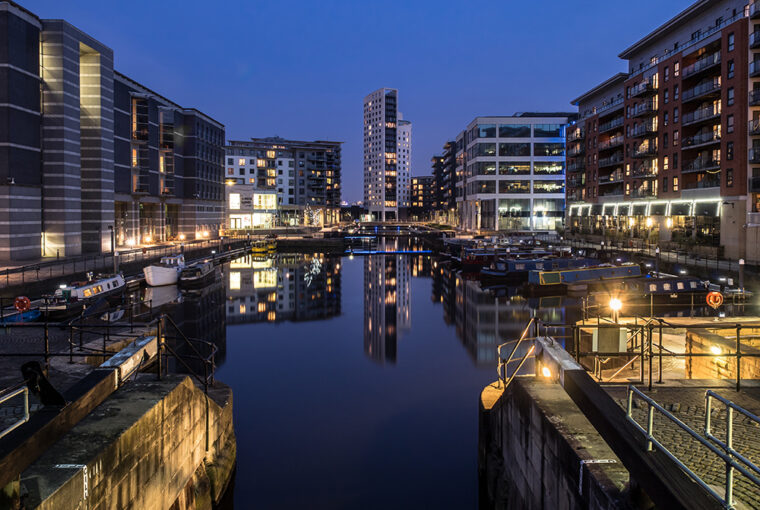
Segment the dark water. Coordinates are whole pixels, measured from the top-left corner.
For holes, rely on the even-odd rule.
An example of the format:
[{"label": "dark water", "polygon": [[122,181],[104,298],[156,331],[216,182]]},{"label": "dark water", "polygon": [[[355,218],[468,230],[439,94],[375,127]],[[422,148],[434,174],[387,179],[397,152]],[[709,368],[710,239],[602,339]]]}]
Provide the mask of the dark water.
[{"label": "dark water", "polygon": [[[173,314],[190,336],[212,338],[220,347],[216,377],[233,388],[238,455],[236,477],[230,498],[232,508],[478,508],[478,400],[483,387],[496,379],[496,347],[518,337],[533,313],[550,323],[568,323],[581,319],[580,299],[558,298],[525,299],[510,289],[497,296],[451,270],[435,255],[396,254],[347,257],[280,255],[272,259],[243,258],[225,265],[221,280],[193,296],[185,296]],[[688,310],[672,310],[671,314],[690,314]]]}]

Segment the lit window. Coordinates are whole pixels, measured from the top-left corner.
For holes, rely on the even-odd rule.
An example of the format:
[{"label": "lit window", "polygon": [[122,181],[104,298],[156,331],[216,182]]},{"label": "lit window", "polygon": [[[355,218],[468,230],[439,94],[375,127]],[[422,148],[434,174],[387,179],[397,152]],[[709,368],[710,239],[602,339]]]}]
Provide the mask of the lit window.
[{"label": "lit window", "polygon": [[239,210],[240,208],[240,194],[238,193],[230,193],[229,196],[229,208],[233,210]]},{"label": "lit window", "polygon": [[245,164],[245,160],[244,158],[240,158],[238,161],[238,165],[240,166],[244,166]]}]

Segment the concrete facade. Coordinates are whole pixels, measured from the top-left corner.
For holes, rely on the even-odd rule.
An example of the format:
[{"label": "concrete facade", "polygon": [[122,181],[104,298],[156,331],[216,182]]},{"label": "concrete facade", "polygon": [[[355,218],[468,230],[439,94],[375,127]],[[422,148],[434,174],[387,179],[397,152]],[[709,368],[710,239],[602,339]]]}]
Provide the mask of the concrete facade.
[{"label": "concrete facade", "polygon": [[183,108],[115,71],[113,50],[63,20],[44,20],[10,0],[0,3],[0,28],[5,36],[0,41],[0,208],[0,259],[15,260],[109,252],[116,245],[160,241],[205,231],[212,235],[222,226],[222,151],[224,126],[196,110]]}]

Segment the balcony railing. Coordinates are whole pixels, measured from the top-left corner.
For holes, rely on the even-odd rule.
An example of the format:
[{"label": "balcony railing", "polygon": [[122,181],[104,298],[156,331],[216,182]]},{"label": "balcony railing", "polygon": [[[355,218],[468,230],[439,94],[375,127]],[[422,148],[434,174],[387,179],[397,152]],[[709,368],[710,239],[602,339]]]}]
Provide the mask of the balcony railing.
[{"label": "balcony railing", "polygon": [[655,102],[651,100],[641,103],[637,104],[633,110],[632,117],[636,117],[655,114],[657,112],[657,108]]},{"label": "balcony railing", "polygon": [[760,105],[760,89],[749,90],[749,105],[752,106],[756,106]]},{"label": "balcony railing", "polygon": [[614,172],[606,176],[599,176],[599,185],[607,184],[618,183],[623,182],[624,177],[622,172]]},{"label": "balcony railing", "polygon": [[608,149],[622,145],[624,141],[624,138],[621,134],[599,143],[598,148],[600,150],[604,150]]},{"label": "balcony railing", "polygon": [[656,122],[651,121],[641,124],[637,125],[634,129],[631,130],[630,137],[638,137],[647,136],[651,134],[657,133],[658,128]]},{"label": "balcony railing", "polygon": [[580,177],[576,177],[570,178],[567,181],[568,186],[575,187],[583,186],[583,178],[579,176]]},{"label": "balcony railing", "polygon": [[652,156],[657,154],[657,146],[653,144],[643,144],[636,147],[633,152],[633,157],[643,157]]},{"label": "balcony railing", "polygon": [[636,189],[632,190],[630,196],[634,198],[651,198],[657,196],[654,189],[648,188],[642,188],[640,189]]},{"label": "balcony railing", "polygon": [[569,173],[572,172],[582,171],[585,170],[585,163],[581,161],[581,162],[570,163],[567,167],[567,170]]},{"label": "balcony railing", "polygon": [[632,177],[657,177],[657,170],[650,165],[645,165],[640,166],[632,171]]},{"label": "balcony railing", "polygon": [[749,16],[752,20],[753,19],[760,17],[760,2],[755,2],[749,5]]},{"label": "balcony railing", "polygon": [[749,151],[749,159],[750,163],[760,163],[760,148],[751,148]]},{"label": "balcony railing", "polygon": [[602,133],[618,127],[622,126],[624,122],[624,118],[621,116],[605,123],[599,125],[599,132]]},{"label": "balcony railing", "polygon": [[750,63],[749,71],[751,77],[755,77],[760,76],[760,60],[755,60]]},{"label": "balcony railing", "polygon": [[720,169],[720,161],[709,158],[699,158],[692,160],[685,163],[682,170],[682,173],[699,172],[716,169]]},{"label": "balcony railing", "polygon": [[631,88],[628,97],[631,98],[656,92],[656,89],[650,81],[645,81],[638,84]]},{"label": "balcony railing", "polygon": [[681,125],[687,125],[712,119],[720,116],[721,110],[713,106],[706,107],[687,113],[683,114],[681,121]]},{"label": "balcony railing", "polygon": [[572,157],[576,157],[577,156],[584,153],[585,149],[584,145],[582,144],[578,144],[570,149],[568,152],[568,156]]},{"label": "balcony railing", "polygon": [[721,139],[720,132],[718,131],[711,131],[684,138],[682,141],[682,146],[686,148],[687,147],[696,147],[708,144],[719,143]]},{"label": "balcony railing", "polygon": [[695,182],[691,183],[684,183],[684,189],[695,189],[712,188],[716,188],[720,187],[720,176],[711,176],[711,177],[699,180]]},{"label": "balcony railing", "polygon": [[751,33],[750,38],[750,48],[756,48],[760,47],[760,32],[756,31],[755,31]]},{"label": "balcony railing", "polygon": [[720,52],[716,52],[699,59],[692,64],[683,68],[682,71],[682,78],[687,78],[711,67],[718,65],[721,61]]},{"label": "balcony railing", "polygon": [[750,135],[755,136],[760,136],[760,120],[756,119],[749,121],[749,123],[748,130]]},{"label": "balcony railing", "polygon": [[616,153],[609,157],[605,158],[600,158],[598,161],[598,167],[601,168],[615,165],[619,163],[622,163],[624,158],[622,153]]},{"label": "balcony railing", "polygon": [[577,129],[573,130],[568,131],[567,142],[572,142],[582,140],[585,138],[585,131],[581,129]]},{"label": "balcony railing", "polygon": [[752,192],[756,193],[760,192],[760,177],[751,177],[749,181],[749,186],[750,192]]},{"label": "balcony railing", "polygon": [[703,83],[692,88],[683,91],[681,97],[681,101],[684,102],[690,101],[714,93],[719,93],[721,88],[721,83],[719,77],[709,82]]}]

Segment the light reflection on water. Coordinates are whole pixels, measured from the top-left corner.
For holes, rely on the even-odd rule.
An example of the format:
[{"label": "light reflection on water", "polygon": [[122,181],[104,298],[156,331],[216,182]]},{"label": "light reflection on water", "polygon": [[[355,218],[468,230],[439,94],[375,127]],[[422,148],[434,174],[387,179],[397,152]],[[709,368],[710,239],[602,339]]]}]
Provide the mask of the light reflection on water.
[{"label": "light reflection on water", "polygon": [[[208,330],[221,349],[217,379],[233,387],[238,463],[233,496],[235,508],[357,508],[422,507],[469,508],[477,506],[478,398],[483,387],[496,379],[496,346],[517,339],[532,315],[551,323],[571,323],[582,318],[581,299],[569,297],[525,298],[508,288],[499,295],[481,290],[479,282],[463,278],[436,256],[400,254],[335,257],[321,255],[281,254],[273,258],[246,256],[224,266],[220,280],[198,296],[182,295],[181,320],[193,325],[193,336],[202,337]],[[527,343],[514,354],[521,358]]]}]

